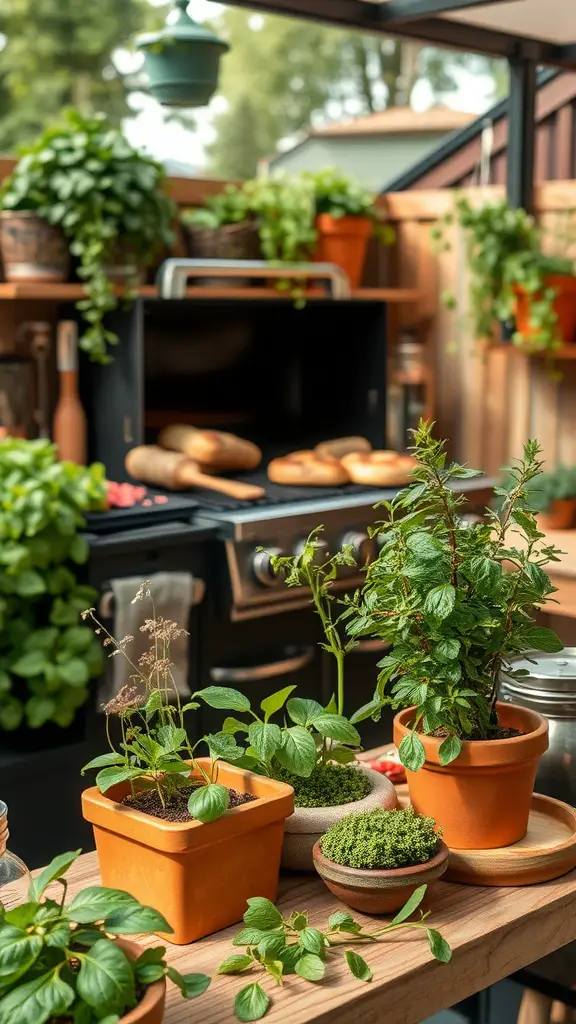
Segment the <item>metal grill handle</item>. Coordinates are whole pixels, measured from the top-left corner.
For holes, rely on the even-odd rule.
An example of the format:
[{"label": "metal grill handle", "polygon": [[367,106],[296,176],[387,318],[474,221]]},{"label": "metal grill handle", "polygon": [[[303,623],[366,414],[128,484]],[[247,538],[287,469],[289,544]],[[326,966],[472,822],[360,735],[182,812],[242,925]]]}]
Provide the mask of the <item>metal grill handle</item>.
[{"label": "metal grill handle", "polygon": [[[332,298],[339,300],[349,299],[351,295],[349,278],[341,268],[332,263],[287,263],[277,267],[265,261],[253,260],[186,259],[171,258],[165,261],[158,270],[156,281],[159,297],[163,299],[181,299],[185,297],[188,278],[227,277],[233,284],[234,278],[247,277],[274,280],[314,279],[324,282]],[[246,296],[250,297],[249,289]]]}]

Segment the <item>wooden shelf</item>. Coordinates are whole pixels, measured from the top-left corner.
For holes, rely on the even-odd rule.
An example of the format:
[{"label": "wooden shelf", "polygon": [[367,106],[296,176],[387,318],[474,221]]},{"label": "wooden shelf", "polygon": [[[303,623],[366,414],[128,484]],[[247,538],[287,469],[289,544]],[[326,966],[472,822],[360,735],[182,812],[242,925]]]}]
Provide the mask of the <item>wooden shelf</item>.
[{"label": "wooden shelf", "polygon": [[[59,284],[23,282],[0,283],[0,300],[52,301],[56,302],[75,301],[86,296],[81,283],[65,283]],[[290,293],[279,293],[271,288],[227,288],[199,286],[187,288],[186,298],[235,300],[240,299],[260,299],[280,301],[292,301]],[[397,288],[369,288],[352,290],[352,300],[377,301],[400,304],[417,303],[421,297],[421,292],[417,289]],[[138,288],[139,296],[155,299],[158,295],[155,285],[145,285]],[[324,290],[317,289],[306,296],[306,301],[324,299],[328,296]],[[118,292],[122,293],[123,289],[119,287]]]},{"label": "wooden shelf", "polygon": [[572,360],[576,359],[576,343],[569,345],[564,345],[553,353],[546,351],[537,351],[531,352],[524,349],[513,344],[499,343],[494,343],[489,346],[489,350],[506,350],[525,357],[532,358],[559,360]]}]

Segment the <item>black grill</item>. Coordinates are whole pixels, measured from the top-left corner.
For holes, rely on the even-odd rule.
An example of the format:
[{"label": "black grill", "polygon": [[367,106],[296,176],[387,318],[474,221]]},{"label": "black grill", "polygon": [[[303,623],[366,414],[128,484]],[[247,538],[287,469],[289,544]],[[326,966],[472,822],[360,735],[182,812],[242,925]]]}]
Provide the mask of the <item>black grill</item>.
[{"label": "black grill", "polygon": [[299,502],[316,501],[324,498],[345,497],[349,495],[355,495],[375,489],[352,484],[330,487],[300,487],[275,484],[268,480],[265,468],[251,472],[234,475],[236,480],[263,487],[266,491],[266,496],[255,501],[242,501],[211,490],[196,489],[192,492],[200,507],[210,511],[225,512],[249,508],[251,507],[260,509]]}]

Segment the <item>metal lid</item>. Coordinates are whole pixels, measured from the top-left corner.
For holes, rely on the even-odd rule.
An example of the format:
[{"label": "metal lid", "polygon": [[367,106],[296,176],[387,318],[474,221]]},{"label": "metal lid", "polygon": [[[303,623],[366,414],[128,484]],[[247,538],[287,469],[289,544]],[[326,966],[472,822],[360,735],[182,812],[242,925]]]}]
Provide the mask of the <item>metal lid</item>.
[{"label": "metal lid", "polygon": [[524,689],[528,691],[536,689],[543,691],[574,693],[576,689],[576,647],[568,647],[559,653],[533,652],[510,660],[510,666],[514,669],[525,669],[529,674],[516,680],[503,672],[503,680],[506,686],[512,686],[518,690]]},{"label": "metal lid", "polygon": [[137,48],[160,47],[166,44],[175,43],[186,43],[195,42],[216,45],[224,51],[229,50],[229,45],[217,36],[206,26],[196,23],[186,11],[190,0],[175,0],[175,6],[178,10],[178,16],[172,21],[172,11],[168,16],[166,23],[159,31],[140,35],[136,40]]}]

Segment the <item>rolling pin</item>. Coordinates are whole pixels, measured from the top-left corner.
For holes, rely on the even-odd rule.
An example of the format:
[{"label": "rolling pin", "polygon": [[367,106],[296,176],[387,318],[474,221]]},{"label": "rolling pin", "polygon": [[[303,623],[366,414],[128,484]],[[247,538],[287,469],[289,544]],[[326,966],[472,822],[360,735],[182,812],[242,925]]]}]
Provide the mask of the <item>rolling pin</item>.
[{"label": "rolling pin", "polygon": [[323,458],[326,457],[341,458],[346,455],[359,452],[366,453],[372,451],[372,446],[367,438],[358,436],[350,436],[323,442],[317,445],[315,449],[316,454]]},{"label": "rolling pin", "polygon": [[164,428],[160,433],[158,442],[161,447],[182,453],[200,465],[202,469],[219,471],[246,470],[255,469],[261,462],[262,454],[259,448],[253,443],[240,438],[235,435],[215,430],[202,430],[186,425],[175,424]]},{"label": "rolling pin", "polygon": [[143,445],[130,450],[125,459],[125,468],[134,479],[140,482],[174,490],[183,490],[193,487],[200,487],[223,493],[239,500],[257,500],[265,495],[265,488],[210,476],[203,473],[195,462],[178,452],[168,451],[157,446]]}]

